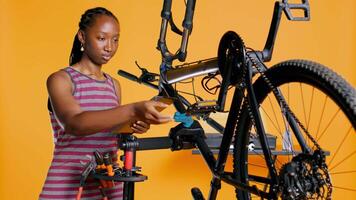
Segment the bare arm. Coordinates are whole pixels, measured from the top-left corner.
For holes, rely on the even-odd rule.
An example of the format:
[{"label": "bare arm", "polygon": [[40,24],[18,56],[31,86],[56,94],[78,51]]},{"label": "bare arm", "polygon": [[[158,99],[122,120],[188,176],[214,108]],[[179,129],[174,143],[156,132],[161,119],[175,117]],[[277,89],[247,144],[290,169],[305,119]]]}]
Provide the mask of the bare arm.
[{"label": "bare arm", "polygon": [[113,80],[113,82],[115,86],[116,92],[118,99],[118,104],[121,105],[121,86],[119,82],[119,81],[114,78],[112,78]]},{"label": "bare arm", "polygon": [[156,107],[165,107],[166,105],[160,102],[148,101],[139,102],[116,107],[112,109],[100,111],[82,111],[79,105],[72,95],[72,84],[69,76],[63,71],[58,71],[50,76],[47,81],[47,87],[54,111],[59,120],[63,123],[67,134],[84,135],[92,134],[102,130],[109,129],[122,125],[131,120],[140,120],[155,124],[164,123],[170,121],[170,117],[161,115],[156,109]]},{"label": "bare arm", "polygon": [[[150,128],[150,124],[143,121],[137,121],[132,124],[131,128],[133,131],[133,133],[137,133],[139,134],[146,133]],[[121,105],[121,87],[119,81],[114,78],[113,79],[115,86],[117,95],[119,100],[119,105]]]}]

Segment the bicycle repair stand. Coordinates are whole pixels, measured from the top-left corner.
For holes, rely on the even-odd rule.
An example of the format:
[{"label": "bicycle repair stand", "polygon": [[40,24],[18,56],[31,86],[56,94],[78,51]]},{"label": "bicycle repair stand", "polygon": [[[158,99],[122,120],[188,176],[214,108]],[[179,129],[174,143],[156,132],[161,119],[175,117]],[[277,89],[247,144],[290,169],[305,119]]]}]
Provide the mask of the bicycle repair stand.
[{"label": "bicycle repair stand", "polygon": [[82,173],[80,181],[80,187],[76,199],[79,200],[86,180],[90,177],[100,182],[99,188],[103,198],[103,200],[109,200],[104,190],[115,186],[115,182],[123,182],[124,186],[123,199],[134,199],[134,182],[141,182],[147,180],[147,176],[142,175],[136,172],[140,171],[140,167],[136,167],[135,164],[136,148],[138,147],[138,143],[135,136],[131,135],[126,135],[120,143],[120,149],[124,150],[124,155],[119,157],[124,163],[123,167],[119,167],[118,163],[115,163],[112,161],[112,157],[109,153],[105,153],[103,157],[98,151],[94,151],[95,160],[93,159],[87,163]]},{"label": "bicycle repair stand", "polygon": [[[78,191],[77,200],[80,199],[82,190],[86,180],[89,177],[99,181],[101,186],[99,188],[102,194],[104,200],[108,199],[105,193],[105,189],[113,187],[115,182],[123,182],[124,186],[123,195],[123,200],[134,200],[134,190],[135,182],[142,182],[147,180],[147,176],[137,173],[142,169],[136,166],[136,151],[141,150],[147,150],[170,149],[174,151],[185,149],[192,149],[197,147],[202,151],[210,151],[205,141],[205,133],[198,121],[192,120],[186,121],[186,117],[182,116],[182,123],[171,129],[168,137],[155,137],[138,139],[135,135],[123,134],[118,135],[118,141],[119,149],[123,151],[123,155],[119,157],[123,162],[123,166],[119,167],[118,163],[113,163],[111,158],[107,153],[102,156],[98,152],[94,152],[95,160],[92,160],[86,164],[81,176],[79,192]],[[194,197],[201,195],[199,189],[193,188],[192,191]],[[179,121],[179,117],[175,116],[176,121]]]},{"label": "bicycle repair stand", "polygon": [[[143,138],[139,139],[132,135],[128,135],[122,134],[119,138],[120,143],[119,145],[120,149],[124,151],[124,156],[120,158],[124,161],[124,167],[127,171],[132,172],[132,176],[146,177],[143,181],[147,179],[147,176],[140,175],[135,172],[141,169],[135,166],[136,151],[148,150],[169,149],[175,151],[185,149],[192,149],[198,146],[202,147],[209,148],[206,144],[204,139],[206,138],[204,131],[201,126],[197,121],[192,121],[188,123],[189,127],[186,127],[187,123],[181,123],[175,127],[171,129],[168,137],[161,137]],[[123,200],[134,200],[134,185],[137,181],[129,180],[124,181]],[[195,193],[199,193],[199,191],[194,190]],[[125,175],[130,175],[129,173]]]}]

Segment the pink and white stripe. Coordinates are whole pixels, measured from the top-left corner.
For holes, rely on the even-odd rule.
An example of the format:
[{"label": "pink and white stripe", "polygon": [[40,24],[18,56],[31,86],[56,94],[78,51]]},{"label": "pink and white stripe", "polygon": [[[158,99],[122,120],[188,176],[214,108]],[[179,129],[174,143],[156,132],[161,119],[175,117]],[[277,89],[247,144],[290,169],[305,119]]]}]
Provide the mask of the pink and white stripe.
[{"label": "pink and white stripe", "polygon": [[[112,133],[108,130],[104,130],[94,134],[86,136],[77,136],[66,134],[63,128],[53,112],[50,112],[50,120],[52,127],[55,147],[52,162],[48,172],[46,180],[41,193],[39,199],[43,200],[52,199],[75,199],[79,186],[80,176],[84,166],[80,163],[89,161],[88,155],[92,156],[95,150],[102,152],[110,152],[114,157],[115,162],[117,159],[117,140],[116,135]],[[115,87],[113,80],[109,75],[105,73],[106,81],[98,81],[70,67],[63,69],[70,76],[74,86],[73,96],[77,101],[83,111],[103,110],[110,109],[119,105]],[[82,196],[82,200],[97,199],[102,199],[98,186],[98,183],[93,180],[89,180],[83,191]],[[117,200],[122,199],[122,183],[117,183],[113,189],[107,189],[106,193],[110,200],[114,199]]]}]

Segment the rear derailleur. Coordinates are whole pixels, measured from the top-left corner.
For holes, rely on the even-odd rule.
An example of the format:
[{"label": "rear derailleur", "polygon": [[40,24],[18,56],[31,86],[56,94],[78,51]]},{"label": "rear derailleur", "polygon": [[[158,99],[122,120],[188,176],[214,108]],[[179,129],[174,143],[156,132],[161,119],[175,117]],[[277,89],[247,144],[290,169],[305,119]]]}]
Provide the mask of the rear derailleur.
[{"label": "rear derailleur", "polygon": [[320,150],[316,150],[313,154],[302,153],[294,157],[292,161],[282,166],[279,175],[279,189],[281,196],[283,200],[293,200],[316,199],[331,199],[332,186],[326,163],[325,162],[325,152]]}]

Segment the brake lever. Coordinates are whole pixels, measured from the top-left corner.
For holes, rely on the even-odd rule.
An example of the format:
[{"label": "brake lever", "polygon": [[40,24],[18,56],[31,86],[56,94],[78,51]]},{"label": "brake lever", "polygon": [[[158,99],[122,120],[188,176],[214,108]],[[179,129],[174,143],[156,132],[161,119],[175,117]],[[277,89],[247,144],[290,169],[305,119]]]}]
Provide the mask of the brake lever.
[{"label": "brake lever", "polygon": [[135,62],[136,66],[140,69],[142,73],[140,77],[138,79],[139,82],[152,82],[160,80],[156,77],[159,77],[159,74],[154,73],[150,72],[146,69],[140,66],[136,60]]}]

